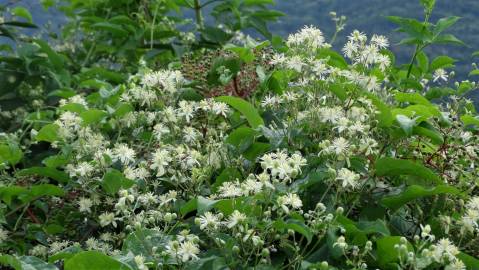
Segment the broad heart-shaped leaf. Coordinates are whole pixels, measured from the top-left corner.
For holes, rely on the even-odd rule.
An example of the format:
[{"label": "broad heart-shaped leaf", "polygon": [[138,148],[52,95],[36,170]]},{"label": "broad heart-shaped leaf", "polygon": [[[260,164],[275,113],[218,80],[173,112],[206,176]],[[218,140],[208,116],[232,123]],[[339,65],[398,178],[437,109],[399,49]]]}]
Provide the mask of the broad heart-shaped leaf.
[{"label": "broad heart-shaped leaf", "polygon": [[221,96],[216,98],[217,101],[223,102],[229,105],[241,113],[246,119],[250,125],[251,127],[256,128],[260,126],[264,126],[264,122],[262,118],[259,113],[253,105],[246,101],[240,98],[231,96]]},{"label": "broad heart-shaped leaf", "polygon": [[67,183],[70,179],[67,173],[58,170],[54,168],[46,167],[32,167],[30,168],[24,169],[17,172],[16,176],[20,177],[36,175],[50,178],[55,180],[61,183]]},{"label": "broad heart-shaped leaf", "polygon": [[66,261],[64,266],[64,270],[117,270],[132,270],[132,268],[126,264],[124,264],[108,256],[96,251],[84,251],[77,254]]},{"label": "broad heart-shaped leaf", "polygon": [[55,265],[47,263],[40,259],[36,257],[32,256],[23,256],[18,258],[22,268],[20,269],[25,270],[58,270],[58,269]]},{"label": "broad heart-shaped leaf", "polygon": [[39,141],[44,141],[49,142],[51,143],[59,140],[59,134],[58,136],[59,128],[60,128],[58,125],[54,124],[48,124],[44,126],[43,126],[37,134],[36,136],[36,140]]},{"label": "broad heart-shaped leaf", "polygon": [[461,252],[455,256],[458,258],[466,265],[467,269],[468,270],[479,270],[479,258],[475,258],[465,253]]},{"label": "broad heart-shaped leaf", "polygon": [[431,182],[435,184],[441,184],[442,182],[439,176],[438,176],[432,171],[421,164],[410,160],[390,158],[389,157],[385,157],[377,160],[375,164],[376,174],[378,176],[390,176],[411,175],[420,177]]},{"label": "broad heart-shaped leaf", "polygon": [[139,229],[129,234],[123,242],[122,250],[126,253],[132,252],[135,255],[141,255],[145,256],[147,262],[154,260],[151,254],[154,254],[153,247],[160,249],[155,252],[160,252],[165,249],[167,244],[170,239],[171,241],[171,236],[166,235],[161,232],[156,230],[146,229]]},{"label": "broad heart-shaped leaf", "polygon": [[99,122],[108,115],[107,112],[101,110],[95,109],[89,109],[91,110],[84,111],[84,112],[80,114],[80,116],[82,119],[82,125],[86,126],[92,124],[98,123]]},{"label": "broad heart-shaped leaf", "polygon": [[[376,241],[377,247],[377,254],[378,262],[382,269],[388,269],[387,265],[390,263],[397,262],[399,259],[399,255],[398,250],[394,246],[401,243],[401,236],[386,236],[381,238]],[[411,244],[407,242],[408,251],[413,249]]]},{"label": "broad heart-shaped leaf", "polygon": [[135,184],[135,182],[134,181],[127,178],[119,171],[115,169],[109,169],[111,170],[107,171],[103,177],[102,182],[102,187],[107,193],[111,195],[115,194],[121,189],[125,189],[129,188]]},{"label": "broad heart-shaped leaf", "polygon": [[415,185],[407,187],[404,191],[397,195],[385,197],[380,202],[385,206],[393,210],[396,210],[403,206],[411,201],[422,198],[442,194],[447,194],[456,195],[460,193],[459,189],[446,185],[442,185],[432,188],[426,188],[421,186]]},{"label": "broad heart-shaped leaf", "polygon": [[8,164],[13,166],[20,162],[23,156],[23,153],[20,148],[16,144],[12,144],[12,143],[8,144],[4,143],[5,144],[0,144],[0,164],[4,163],[8,163]]}]

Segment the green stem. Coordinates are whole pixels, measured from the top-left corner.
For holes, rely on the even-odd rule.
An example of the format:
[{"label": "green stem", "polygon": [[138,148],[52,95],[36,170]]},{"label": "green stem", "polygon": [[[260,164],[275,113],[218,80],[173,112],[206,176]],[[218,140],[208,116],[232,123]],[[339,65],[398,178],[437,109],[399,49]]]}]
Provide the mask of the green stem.
[{"label": "green stem", "polygon": [[196,22],[199,28],[202,29],[203,29],[204,25],[203,23],[203,19],[201,11],[202,5],[201,7],[200,0],[194,0],[194,7],[196,18]]}]

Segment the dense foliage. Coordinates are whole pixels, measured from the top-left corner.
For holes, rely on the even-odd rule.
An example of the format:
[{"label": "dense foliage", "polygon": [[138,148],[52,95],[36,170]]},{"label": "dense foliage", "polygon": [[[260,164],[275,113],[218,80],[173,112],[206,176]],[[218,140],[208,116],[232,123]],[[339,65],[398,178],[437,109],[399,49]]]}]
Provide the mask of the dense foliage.
[{"label": "dense foliage", "polygon": [[[45,7],[55,5],[70,17],[62,34],[50,38],[23,36],[21,28],[36,28],[26,8],[5,8],[0,33],[12,41],[2,46],[0,75],[6,83],[1,85],[0,182],[0,264],[16,270],[29,269],[129,269],[479,269],[479,136],[479,117],[467,93],[478,89],[476,82],[451,80],[455,60],[448,56],[428,57],[426,49],[437,45],[460,46],[464,43],[449,32],[459,17],[432,18],[435,0],[421,0],[425,18],[388,17],[406,37],[400,42],[415,49],[409,64],[397,64],[388,39],[381,35],[367,35],[357,29],[348,34],[339,53],[319,29],[309,25],[283,39],[269,33],[267,24],[283,14],[270,9],[271,0],[225,0],[217,1],[173,0],[143,1],[125,0],[73,1],[43,1]],[[342,18],[336,18],[336,36],[341,35]],[[257,41],[243,32],[254,31],[263,38]],[[193,12],[193,20],[184,18],[184,12]]]}]

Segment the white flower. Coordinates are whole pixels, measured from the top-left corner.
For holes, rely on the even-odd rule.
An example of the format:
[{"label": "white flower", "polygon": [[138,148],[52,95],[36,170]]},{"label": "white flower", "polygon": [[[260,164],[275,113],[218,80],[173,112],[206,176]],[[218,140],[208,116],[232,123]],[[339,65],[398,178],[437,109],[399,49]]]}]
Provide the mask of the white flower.
[{"label": "white flower", "polygon": [[138,255],[134,257],[134,260],[139,270],[148,270],[148,267],[144,264],[145,262],[145,257],[141,255]]},{"label": "white flower", "polygon": [[196,222],[199,226],[201,230],[211,231],[215,231],[219,228],[221,224],[220,220],[221,216],[219,215],[214,214],[210,212],[206,212],[206,213],[198,218],[195,219],[195,224]]},{"label": "white flower", "polygon": [[436,69],[433,75],[433,82],[438,82],[436,81],[442,80],[447,83],[449,76],[445,70],[443,69]]},{"label": "white flower", "polygon": [[238,182],[225,182],[218,188],[218,192],[217,193],[219,197],[226,198],[231,198],[238,197],[243,195],[243,192]]},{"label": "white flower", "polygon": [[289,47],[302,46],[306,47],[306,49],[313,52],[317,49],[324,47],[329,47],[329,44],[325,43],[325,40],[321,30],[313,26],[305,26],[297,33],[289,35],[286,42]]},{"label": "white flower", "polygon": [[152,159],[152,163],[150,167],[152,169],[157,170],[157,172],[156,176],[163,176],[166,172],[165,167],[168,166],[172,159],[169,152],[165,149],[157,149],[153,155]]},{"label": "white flower", "polygon": [[2,243],[6,241],[7,239],[8,241],[8,231],[2,229],[4,228],[0,227],[0,243]]},{"label": "white flower", "polygon": [[91,213],[91,208],[93,205],[93,203],[91,199],[87,198],[80,198],[78,202],[79,207],[79,211],[82,212],[86,212]]},{"label": "white flower", "polygon": [[229,111],[227,104],[220,102],[214,102],[212,108],[213,113],[217,115],[223,115],[221,116],[226,117]]},{"label": "white flower", "polygon": [[166,70],[159,70],[161,71],[153,72],[145,74],[142,80],[142,84],[148,87],[158,87],[163,90],[165,90],[170,93],[175,93],[181,86],[184,82],[184,78],[182,74],[178,71]]},{"label": "white flower", "polygon": [[239,224],[243,223],[246,219],[247,218],[245,214],[241,213],[237,210],[235,210],[230,216],[228,219],[227,223],[227,227],[230,228],[232,228]]},{"label": "white flower", "polygon": [[196,110],[195,104],[192,102],[190,102],[183,100],[181,101],[180,101],[178,105],[179,105],[178,112],[179,110],[179,115],[185,118],[186,122],[189,123],[193,117],[194,114]]},{"label": "white flower", "polygon": [[194,260],[198,259],[198,255],[200,251],[198,247],[194,242],[190,241],[186,241],[186,242],[181,243],[178,249],[178,256],[181,258],[182,262],[186,262],[190,260]]},{"label": "white flower", "polygon": [[277,199],[277,201],[281,208],[287,213],[289,213],[289,207],[291,207],[293,209],[299,209],[303,206],[302,202],[300,198],[297,194],[292,193],[288,193],[288,194],[282,196]]},{"label": "white flower", "polygon": [[352,59],[357,53],[359,48],[356,42],[348,41],[344,46],[342,50],[344,55],[349,58]]},{"label": "white flower", "polygon": [[371,43],[380,48],[381,49],[387,49],[385,48],[389,47],[389,43],[388,39],[384,36],[380,35],[373,35],[373,37],[371,39]]},{"label": "white flower", "polygon": [[358,181],[360,178],[360,176],[354,172],[346,168],[341,168],[338,172],[336,179],[336,180],[340,180],[341,182],[342,187],[345,188],[350,187],[354,189],[355,188],[359,185]]},{"label": "white flower", "polygon": [[348,246],[348,245],[345,240],[345,237],[343,236],[339,236],[341,237],[338,237],[336,241],[333,245],[333,247],[338,247],[343,250],[347,248]]},{"label": "white flower", "polygon": [[334,153],[337,155],[342,155],[346,154],[349,149],[349,143],[346,139],[342,137],[337,137],[339,138],[334,139],[331,146],[330,147],[333,153]]},{"label": "white flower", "polygon": [[132,148],[128,147],[128,145],[122,143],[116,145],[113,150],[113,158],[115,161],[119,161],[123,164],[127,164],[132,163],[135,161],[135,156],[136,156],[135,152]]},{"label": "white flower", "polygon": [[107,226],[110,224],[112,224],[115,228],[117,225],[115,220],[115,216],[114,213],[106,212],[99,216],[100,224],[103,227]]},{"label": "white flower", "polygon": [[446,261],[453,261],[457,258],[455,257],[459,252],[458,248],[448,239],[446,238],[442,238],[444,239],[440,239],[436,245],[432,246],[433,250],[433,254],[432,255],[436,262],[442,263]]},{"label": "white flower", "polygon": [[448,265],[443,269],[448,270],[465,270],[467,269],[464,263],[460,260],[456,259],[450,264]]}]

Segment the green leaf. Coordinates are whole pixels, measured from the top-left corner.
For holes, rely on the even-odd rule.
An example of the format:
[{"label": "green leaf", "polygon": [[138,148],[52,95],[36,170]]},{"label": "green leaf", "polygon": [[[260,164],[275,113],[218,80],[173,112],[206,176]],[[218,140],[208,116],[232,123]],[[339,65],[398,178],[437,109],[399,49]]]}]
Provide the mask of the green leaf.
[{"label": "green leaf", "polygon": [[312,242],[313,234],[309,228],[302,222],[298,220],[294,219],[290,219],[285,222],[281,220],[278,220],[274,222],[274,227],[281,230],[292,230],[302,235],[307,239],[308,243]]},{"label": "green leaf", "polygon": [[9,266],[15,269],[16,270],[22,270],[22,266],[19,260],[13,256],[11,255],[0,255],[0,265],[7,266]]},{"label": "green leaf", "polygon": [[39,141],[44,141],[49,142],[51,143],[59,140],[60,139],[58,135],[59,129],[60,128],[58,125],[54,124],[48,124],[44,126],[40,129],[40,130],[36,136],[36,140]]},{"label": "green leaf", "polygon": [[127,31],[120,25],[107,22],[99,22],[94,24],[90,27],[95,30],[101,30],[111,34],[115,37],[124,37],[128,35],[130,33]]},{"label": "green leaf", "polygon": [[461,252],[455,256],[460,259],[466,266],[467,268],[467,270],[479,270],[479,259],[477,258],[475,258],[465,253]]},{"label": "green leaf", "polygon": [[[130,252],[136,255],[141,255],[145,256],[146,261],[153,261],[155,258],[151,255],[157,252],[161,252],[161,250],[164,250],[167,245],[169,240],[171,240],[171,236],[166,235],[160,231],[148,229],[139,229],[129,234],[123,242],[122,250],[123,250],[125,254]],[[155,251],[151,250],[155,248],[160,250]]]},{"label": "green leaf", "polygon": [[381,158],[375,162],[376,174],[378,176],[390,176],[411,175],[423,178],[423,179],[431,181],[433,183],[439,184],[443,182],[436,174],[429,169],[425,167],[421,164],[408,160],[385,157],[386,158]]},{"label": "green leaf", "polygon": [[20,261],[22,268],[20,269],[25,270],[58,270],[58,268],[54,265],[47,263],[40,259],[36,257],[32,256],[23,256],[18,258],[19,262]]},{"label": "green leaf", "polygon": [[444,143],[444,139],[442,135],[436,130],[432,127],[415,126],[413,129],[413,134],[422,136],[427,137],[431,140],[431,142],[437,145],[440,145]]},{"label": "green leaf", "polygon": [[479,76],[479,69],[474,69],[476,70],[471,71],[468,76]]},{"label": "green leaf", "polygon": [[248,149],[253,143],[255,139],[255,137],[259,135],[260,133],[251,128],[247,127],[239,127],[229,134],[227,138],[226,139],[226,143],[233,145],[237,149],[239,153],[242,153]]},{"label": "green leaf", "polygon": [[187,202],[183,204],[180,208],[180,213],[184,216],[196,210],[197,208],[197,198],[192,198],[194,199],[191,199]]},{"label": "green leaf", "polygon": [[433,31],[436,35],[441,33],[452,26],[453,25],[461,18],[456,16],[455,16],[452,16],[448,17],[439,19],[435,26]]},{"label": "green leaf", "polygon": [[230,269],[227,265],[225,259],[225,258],[213,255],[205,258],[201,258],[196,260],[194,260],[187,264],[187,265],[186,269],[197,270],[219,270]]},{"label": "green leaf", "polygon": [[393,210],[394,211],[400,208],[411,201],[422,198],[442,194],[447,194],[456,195],[460,193],[460,191],[453,187],[445,185],[441,185],[433,188],[426,188],[421,186],[414,185],[407,187],[404,191],[397,195],[385,197],[380,202],[385,206]]},{"label": "green leaf", "polygon": [[232,167],[228,167],[223,170],[218,177],[217,176],[213,185],[212,184],[212,189],[215,193],[219,187],[225,182],[230,182],[238,180],[242,178],[242,176],[240,172],[237,168]]},{"label": "green leaf", "polygon": [[240,98],[231,96],[220,96],[222,97],[217,97],[216,100],[223,102],[229,105],[241,113],[246,119],[250,125],[251,127],[256,128],[260,126],[264,126],[264,122],[259,113],[253,105],[246,101]]},{"label": "green leaf", "polygon": [[8,144],[4,143],[6,144],[0,144],[0,164],[4,163],[8,163],[9,165],[13,166],[19,163],[21,160],[23,156],[23,152],[21,150],[18,146],[18,145],[11,143],[12,144]]},{"label": "green leaf", "polygon": [[32,23],[32,17],[29,11],[25,8],[20,6],[15,6],[11,11],[13,15],[24,18],[25,19],[30,23]]},{"label": "green leaf", "polygon": [[254,142],[243,154],[243,156],[248,160],[254,162],[256,161],[257,157],[265,153],[270,150],[271,146],[270,144],[266,143],[258,142]]},{"label": "green leaf", "polygon": [[445,68],[454,67],[454,62],[455,64],[456,60],[448,56],[437,56],[439,57],[435,58],[431,64],[429,69],[432,71],[434,71],[441,68]]},{"label": "green leaf", "polygon": [[59,110],[64,111],[68,111],[73,112],[78,114],[82,113],[87,110],[84,105],[76,103],[69,103],[64,105],[60,107],[59,106]]},{"label": "green leaf", "polygon": [[[389,263],[395,262],[399,261],[399,253],[395,246],[401,243],[401,236],[388,236],[380,238],[376,241],[377,247],[377,254],[378,262],[382,269],[385,269]],[[407,243],[408,250],[412,250],[412,247],[410,243]]]},{"label": "green leaf", "polygon": [[475,125],[475,126],[479,127],[479,119],[471,115],[464,115],[460,118],[463,123],[467,126],[471,125]]},{"label": "green leaf", "polygon": [[396,120],[404,132],[409,136],[411,135],[414,127],[415,127],[416,123],[416,119],[412,119],[404,115],[398,114],[400,115],[396,115]]},{"label": "green leaf", "polygon": [[119,171],[115,169],[110,169],[103,177],[101,185],[102,185],[102,187],[107,193],[111,195],[116,194],[119,190],[123,189],[127,189],[134,185],[136,183],[132,180],[128,179]]},{"label": "green leaf", "polygon": [[379,122],[379,126],[382,127],[389,127],[393,124],[394,118],[390,109],[388,105],[387,105],[383,102],[378,97],[371,93],[364,93],[364,94],[367,98],[371,100],[371,101],[376,107],[379,113],[377,116]]},{"label": "green leaf", "polygon": [[427,106],[432,106],[432,105],[429,100],[428,100],[420,94],[418,93],[406,93],[398,92],[400,93],[396,93],[394,97],[399,102],[406,102],[412,104],[419,104]]},{"label": "green leaf", "polygon": [[477,51],[473,53],[472,56],[475,57],[479,57],[479,51]]},{"label": "green leaf", "polygon": [[35,43],[39,45],[43,52],[47,54],[49,60],[53,67],[57,70],[62,70],[64,67],[64,61],[61,55],[57,53],[52,49],[48,43],[42,40],[36,39],[38,40],[34,40]]},{"label": "green leaf", "polygon": [[442,34],[444,35],[440,35],[433,40],[433,43],[440,44],[451,44],[456,45],[467,46],[465,43],[454,36],[450,34]]},{"label": "green leaf", "polygon": [[84,111],[84,112],[80,114],[80,116],[82,119],[82,125],[87,126],[87,125],[99,123],[101,121],[108,115],[107,112],[101,110],[95,109],[89,109],[91,110]]},{"label": "green leaf", "polygon": [[132,270],[131,267],[116,260],[108,256],[96,251],[84,251],[77,254],[66,261],[64,269],[67,270],[120,270]]},{"label": "green leaf", "polygon": [[62,171],[60,171],[54,168],[48,167],[29,167],[31,168],[24,169],[17,172],[16,175],[18,177],[32,176],[34,175],[46,177],[53,179],[61,183],[67,183],[70,179],[68,174]]},{"label": "green leaf", "polygon": [[320,49],[318,52],[317,57],[324,59],[328,59],[327,63],[332,66],[335,67],[342,69],[346,69],[348,66],[348,64],[341,54],[338,53],[333,50],[329,49]]},{"label": "green leaf", "polygon": [[417,59],[418,66],[421,70],[423,74],[427,73],[428,71],[429,64],[429,60],[426,54],[422,51],[417,55],[416,61]]}]

